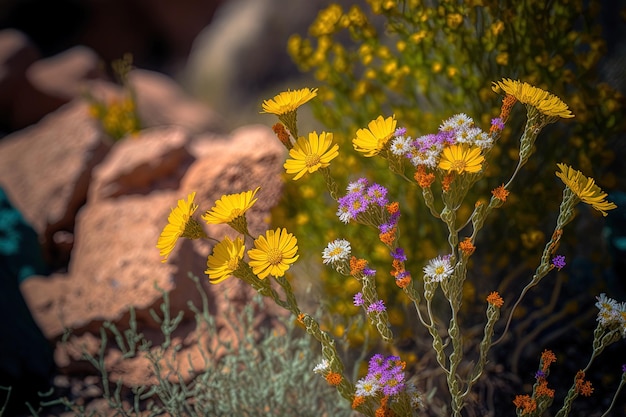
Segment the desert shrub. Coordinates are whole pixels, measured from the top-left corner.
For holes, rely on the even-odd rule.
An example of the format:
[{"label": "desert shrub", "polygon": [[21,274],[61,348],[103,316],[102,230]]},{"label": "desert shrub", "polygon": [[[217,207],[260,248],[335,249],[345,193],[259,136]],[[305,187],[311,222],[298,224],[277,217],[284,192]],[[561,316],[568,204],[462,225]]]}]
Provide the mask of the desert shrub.
[{"label": "desert shrub", "polygon": [[[90,363],[101,378],[103,395],[101,399],[106,400],[106,410],[100,410],[91,404],[81,405],[70,395],[58,398],[54,392],[48,393],[40,405],[30,405],[31,414],[37,416],[67,410],[78,416],[116,415],[121,416],[155,416],[167,414],[173,416],[321,416],[349,416],[349,405],[338,401],[335,391],[311,372],[319,359],[319,350],[292,320],[280,319],[278,327],[261,329],[255,323],[255,311],[263,307],[261,297],[257,297],[240,311],[230,310],[232,337],[224,340],[217,338],[211,346],[197,342],[204,362],[203,369],[185,379],[180,371],[192,360],[180,353],[180,340],[171,337],[181,323],[182,313],[174,315],[170,312],[168,293],[165,293],[159,312],[151,311],[153,317],[161,326],[163,340],[156,346],[138,330],[135,316],[132,309],[127,329],[123,330],[108,321],[100,330],[101,344],[97,355],[85,353],[83,359]],[[156,378],[155,384],[126,387],[122,378],[114,383],[110,381],[105,362],[105,354],[111,348],[119,350],[125,360],[130,361],[140,355],[148,358],[151,372]],[[203,304],[189,306],[195,314],[197,328],[212,335],[219,334],[215,318],[210,312],[207,296],[197,277],[190,274],[202,296]],[[66,338],[72,334],[68,330]]]}]

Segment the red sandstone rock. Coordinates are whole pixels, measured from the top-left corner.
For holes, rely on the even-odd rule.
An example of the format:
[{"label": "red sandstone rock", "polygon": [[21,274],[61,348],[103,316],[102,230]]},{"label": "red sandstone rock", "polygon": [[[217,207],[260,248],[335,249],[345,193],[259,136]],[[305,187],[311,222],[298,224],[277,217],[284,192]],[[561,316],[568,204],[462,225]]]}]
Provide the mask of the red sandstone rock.
[{"label": "red sandstone rock", "polygon": [[[181,189],[186,192],[197,191],[196,200],[203,205],[199,209],[205,211],[212,208],[216,199],[223,194],[239,193],[261,187],[257,195],[258,200],[249,212],[248,223],[250,231],[253,235],[266,229],[269,218],[269,210],[277,204],[282,190],[282,167],[286,151],[268,126],[254,125],[235,130],[230,136],[219,139],[198,137],[192,145],[192,152],[199,158],[189,169],[181,184]],[[208,231],[228,230],[225,226],[212,226]]]},{"label": "red sandstone rock", "polygon": [[104,161],[95,169],[89,193],[89,202],[94,203],[105,198],[114,198],[122,195],[147,194],[154,190],[178,189],[181,178],[194,159],[188,149],[192,138],[186,130],[175,126],[170,127],[151,128],[143,130],[136,136],[130,137],[117,143],[109,153]]},{"label": "red sandstone rock", "polygon": [[107,79],[101,60],[93,50],[84,46],[76,46],[49,58],[38,60],[28,67],[26,74],[31,85],[38,91],[51,97],[66,101],[70,101],[84,93],[88,86],[88,80],[97,79]]},{"label": "red sandstone rock", "polygon": [[193,134],[208,132],[219,132],[223,131],[221,116],[207,106],[197,101],[190,99],[189,95],[184,92],[180,86],[167,76],[151,71],[136,69],[129,73],[129,81],[137,93],[137,103],[141,120],[144,126],[148,127],[155,126],[166,126],[173,125],[186,127]]},{"label": "red sandstone rock", "polygon": [[[180,240],[166,264],[161,263],[156,243],[172,207],[192,191],[197,191],[196,201],[200,206],[196,216],[209,209],[222,194],[235,193],[261,187],[257,202],[247,214],[251,234],[260,234],[266,229],[270,211],[280,197],[284,149],[267,126],[252,126],[239,129],[226,137],[206,136],[192,139],[184,129],[175,127],[152,128],[135,138],[130,137],[118,142],[93,173],[93,191],[77,215],[72,258],[66,274],[30,278],[23,283],[21,289],[35,319],[49,340],[59,340],[65,328],[75,329],[76,334],[70,338],[70,345],[57,344],[55,358],[57,365],[67,373],[84,372],[91,368],[82,358],[83,350],[95,356],[99,347],[99,329],[106,320],[112,322],[122,330],[127,329],[130,307],[135,309],[139,329],[155,346],[162,341],[162,333],[150,313],[150,308],[160,314],[162,294],[155,286],[168,292],[172,315],[184,310],[184,319],[174,336],[180,350],[176,364],[184,378],[190,378],[190,370],[200,371],[204,365],[198,342],[215,348],[216,336],[223,340],[232,339],[232,307],[237,312],[252,299],[255,291],[235,278],[211,286],[203,275],[211,246],[207,241]],[[106,363],[112,380],[122,378],[126,386],[153,380],[148,361],[144,356],[128,361],[122,360],[120,351],[110,347],[106,351]],[[217,317],[218,335],[197,329],[187,302],[201,307],[201,298],[194,283],[188,278],[189,272],[199,276],[208,296],[210,313]],[[198,159],[191,163],[177,186],[171,178],[179,175],[169,157],[185,166],[184,160],[175,156],[176,152],[193,153]],[[265,325],[284,312],[270,303],[254,316]],[[219,238],[229,232],[225,226],[206,226],[207,233]]]},{"label": "red sandstone rock", "polygon": [[0,182],[11,200],[39,235],[48,256],[55,256],[55,249],[52,237],[59,230],[72,231],[76,214],[85,201],[93,167],[102,160],[111,145],[103,140],[103,136],[89,115],[87,105],[83,102],[75,101],[51,114],[32,127],[11,134],[0,141]]}]

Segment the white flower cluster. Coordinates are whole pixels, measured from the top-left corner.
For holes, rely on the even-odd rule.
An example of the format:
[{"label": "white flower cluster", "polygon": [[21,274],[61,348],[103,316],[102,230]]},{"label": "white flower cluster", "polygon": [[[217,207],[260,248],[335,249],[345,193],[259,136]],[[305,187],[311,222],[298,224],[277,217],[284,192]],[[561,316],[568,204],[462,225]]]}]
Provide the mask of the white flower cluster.
[{"label": "white flower cluster", "polygon": [[441,282],[451,276],[454,271],[454,269],[450,262],[450,255],[440,256],[430,260],[427,265],[422,269],[425,275],[425,279],[434,282]]},{"label": "white flower cluster", "polygon": [[608,297],[603,293],[598,297],[596,297],[597,301],[595,305],[599,310],[597,317],[597,320],[601,326],[608,328],[617,327],[621,330],[622,337],[626,338],[626,302],[620,303],[613,299]]},{"label": "white flower cluster", "polygon": [[323,359],[320,363],[315,366],[313,370],[314,373],[323,375],[330,371],[330,367],[329,363],[327,359]]},{"label": "white flower cluster", "polygon": [[351,245],[347,240],[343,239],[336,239],[328,244],[326,248],[323,251],[322,255],[324,264],[330,264],[334,265],[339,262],[343,261],[347,261],[350,259],[351,249]]},{"label": "white flower cluster", "polygon": [[391,152],[396,155],[407,157],[415,167],[422,165],[432,169],[436,168],[443,150],[447,146],[455,144],[465,144],[469,146],[476,146],[484,150],[492,148],[494,141],[494,137],[478,127],[476,127],[472,118],[463,113],[459,113],[444,121],[440,126],[437,134],[427,134],[414,139],[405,135],[405,129],[401,129],[397,130],[391,143]]}]

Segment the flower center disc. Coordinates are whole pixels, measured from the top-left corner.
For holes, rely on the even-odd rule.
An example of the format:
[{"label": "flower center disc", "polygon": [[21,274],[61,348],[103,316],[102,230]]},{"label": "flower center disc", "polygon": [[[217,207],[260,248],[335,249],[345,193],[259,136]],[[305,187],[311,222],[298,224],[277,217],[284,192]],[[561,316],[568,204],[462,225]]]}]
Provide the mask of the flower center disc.
[{"label": "flower center disc", "polygon": [[233,258],[228,261],[228,265],[227,265],[229,270],[236,270],[238,266],[239,260],[238,258]]},{"label": "flower center disc", "polygon": [[460,173],[462,173],[465,169],[467,165],[465,161],[463,160],[457,160],[451,163],[451,170],[454,170]]},{"label": "flower center disc", "polygon": [[272,265],[278,265],[282,260],[282,253],[279,249],[271,248],[267,253],[267,258],[268,262]]},{"label": "flower center disc", "polygon": [[315,166],[319,164],[321,159],[319,155],[317,154],[310,154],[305,156],[305,163],[308,168],[314,167]]}]

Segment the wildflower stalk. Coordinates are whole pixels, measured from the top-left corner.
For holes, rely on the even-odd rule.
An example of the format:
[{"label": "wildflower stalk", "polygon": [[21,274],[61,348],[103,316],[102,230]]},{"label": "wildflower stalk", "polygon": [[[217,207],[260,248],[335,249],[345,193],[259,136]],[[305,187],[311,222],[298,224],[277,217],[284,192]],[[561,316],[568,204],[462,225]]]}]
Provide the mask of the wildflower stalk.
[{"label": "wildflower stalk", "polygon": [[300,310],[297,304],[296,298],[290,283],[285,276],[280,277],[275,277],[276,280],[283,289],[286,297],[286,302],[289,311],[293,313],[296,317],[300,314]]},{"label": "wildflower stalk", "polygon": [[[343,374],[344,368],[343,364],[337,352],[332,339],[327,333],[321,330],[317,321],[307,314],[301,313],[291,286],[289,282],[285,277],[274,277],[284,291],[286,299],[283,301],[278,293],[271,285],[269,280],[261,280],[253,273],[251,268],[243,261],[237,270],[234,274],[250,285],[262,295],[271,298],[280,306],[286,309],[296,316],[300,322],[304,325],[307,332],[320,342],[322,349],[322,355],[331,365],[331,369],[339,374]],[[347,379],[342,377],[341,381],[337,387],[342,396],[352,402],[352,395],[354,391],[354,387]]]},{"label": "wildflower stalk", "polygon": [[[619,328],[616,328],[608,330],[599,322],[594,331],[593,350],[590,358],[585,368],[581,372],[584,377],[584,374],[591,366],[596,357],[598,357],[605,348],[615,342],[622,338]],[[578,374],[577,378],[569,390],[564,400],[564,403],[562,407],[554,417],[565,417],[569,415],[573,401],[577,398],[580,392],[578,384]]]},{"label": "wildflower stalk", "polygon": [[[393,340],[393,334],[391,333],[387,310],[381,311],[373,311],[368,313],[368,317],[375,326],[381,337],[386,342],[391,343]],[[378,295],[376,289],[374,276],[362,275],[359,280],[362,285],[362,292],[365,299],[370,303],[371,303],[378,299]]]},{"label": "wildflower stalk", "polygon": [[487,315],[487,322],[485,326],[483,338],[479,346],[479,361],[475,364],[471,374],[467,382],[467,386],[462,395],[463,398],[469,394],[475,382],[477,382],[482,374],[487,357],[488,352],[492,345],[491,341],[493,337],[495,324],[500,317],[500,308],[495,306],[492,304],[488,304],[486,315]]},{"label": "wildflower stalk", "polygon": [[407,287],[403,288],[403,291],[407,296],[413,303],[414,307],[416,308],[416,312],[421,323],[427,328],[433,324],[429,324],[425,321],[419,306],[421,302],[421,298],[419,293],[414,287],[412,281]]},{"label": "wildflower stalk", "polygon": [[[447,367],[447,362],[445,352],[444,350],[447,345],[444,344],[438,330],[434,324],[435,323],[434,316],[432,312],[431,303],[432,297],[426,296],[427,312],[428,312],[429,322],[425,325],[430,334],[433,339],[432,346],[436,353],[436,357],[437,361],[448,378],[449,371]],[[426,287],[433,285],[425,282],[425,293],[427,292]],[[431,292],[434,295],[434,288]]]},{"label": "wildflower stalk", "polygon": [[457,374],[457,369],[460,364],[463,357],[463,343],[459,324],[457,316],[460,309],[462,294],[462,286],[465,279],[466,269],[466,264],[459,260],[456,265],[455,270],[448,283],[442,281],[442,288],[446,293],[446,287],[449,287],[446,296],[448,298],[451,310],[451,318],[449,323],[448,334],[451,340],[453,349],[449,357],[449,370],[447,373],[447,382],[452,399],[452,410],[454,416],[460,416],[461,409],[463,408],[462,381],[461,377]]},{"label": "wildflower stalk", "polygon": [[422,194],[426,205],[429,209],[432,216],[436,218],[440,218],[440,215],[436,209],[434,205],[434,197],[432,191],[429,187],[423,187],[422,190]]},{"label": "wildflower stalk", "polygon": [[621,390],[626,383],[626,371],[625,369],[622,373],[622,377],[619,385],[608,408],[605,413],[602,414],[601,417],[607,417],[614,406]]},{"label": "wildflower stalk", "polygon": [[533,147],[537,137],[541,130],[545,125],[538,110],[531,106],[529,106],[527,112],[527,119],[523,134],[520,140],[519,162],[515,172],[517,173],[521,167],[525,165],[533,151]]},{"label": "wildflower stalk", "polygon": [[441,220],[445,222],[449,232],[448,238],[448,242],[450,246],[451,253],[455,255],[456,248],[458,244],[458,234],[455,223],[456,223],[456,212],[454,208],[449,207],[447,203],[441,213]]},{"label": "wildflower stalk", "polygon": [[[334,341],[328,334],[328,333],[321,330],[318,322],[309,315],[303,312],[297,319],[304,325],[307,332],[320,342],[322,349],[322,357],[328,361],[331,370],[343,375],[344,367],[336,350]],[[347,400],[351,402],[355,388],[353,384],[345,378],[342,378],[340,383],[337,385],[337,389],[342,396]]]},{"label": "wildflower stalk", "polygon": [[[452,398],[452,407],[453,415],[459,416],[463,405],[462,382],[457,373],[457,369],[463,357],[463,345],[457,315],[461,307],[462,289],[466,274],[466,263],[460,260],[456,264],[454,272],[450,278],[441,282],[441,287],[450,304],[451,314],[448,330],[448,334],[452,343],[452,351],[449,357],[449,367],[446,373],[448,387]],[[448,239],[452,254],[451,262],[456,262],[456,249],[458,245],[458,234],[456,226],[456,210],[459,203],[458,199],[465,195],[469,182],[466,181],[458,186],[453,188],[450,193],[444,193],[444,202],[445,206],[441,213],[441,219],[446,223],[449,232]]]},{"label": "wildflower stalk", "polygon": [[554,268],[550,262],[550,257],[558,247],[562,234],[563,228],[575,218],[574,206],[581,200],[567,187],[565,187],[561,204],[559,210],[559,214],[556,223],[555,229],[550,240],[545,246],[541,256],[540,263],[535,272],[531,280],[522,290],[518,298],[514,304],[509,314],[503,333],[493,344],[497,344],[503,340],[507,333],[514,313],[528,291],[535,286]]},{"label": "wildflower stalk", "polygon": [[338,197],[338,187],[334,179],[330,174],[330,169],[327,167],[323,167],[319,169],[324,178],[328,190],[330,195],[333,200],[337,201]]}]

